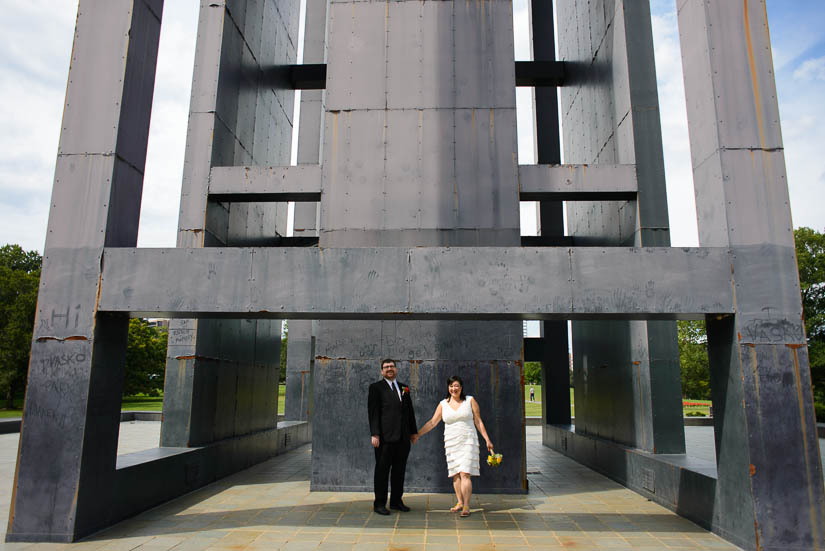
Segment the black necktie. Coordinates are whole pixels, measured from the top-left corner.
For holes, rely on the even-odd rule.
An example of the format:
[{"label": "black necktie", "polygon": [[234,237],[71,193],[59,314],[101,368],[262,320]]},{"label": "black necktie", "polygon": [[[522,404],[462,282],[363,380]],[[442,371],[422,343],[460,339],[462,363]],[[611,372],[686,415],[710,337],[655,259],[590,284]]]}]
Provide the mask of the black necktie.
[{"label": "black necktie", "polygon": [[399,398],[400,401],[401,399],[400,393],[399,391],[396,382],[393,381],[391,384],[394,392]]}]

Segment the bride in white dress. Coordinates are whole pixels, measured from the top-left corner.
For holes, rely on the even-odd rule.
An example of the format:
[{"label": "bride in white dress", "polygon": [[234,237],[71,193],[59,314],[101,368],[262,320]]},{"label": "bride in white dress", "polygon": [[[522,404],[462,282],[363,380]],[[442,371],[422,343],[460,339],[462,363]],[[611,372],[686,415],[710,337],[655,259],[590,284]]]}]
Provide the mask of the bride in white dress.
[{"label": "bride in white dress", "polygon": [[432,418],[420,428],[417,435],[413,435],[413,442],[431,430],[443,420],[445,424],[444,435],[445,452],[449,476],[453,478],[453,484],[458,503],[450,510],[454,512],[461,510],[460,516],[465,517],[470,515],[470,500],[472,493],[472,484],[470,476],[479,476],[479,458],[477,429],[486,441],[487,449],[492,453],[493,445],[488,436],[480,415],[479,406],[472,396],[465,396],[463,389],[463,382],[459,376],[451,376],[448,380],[448,396],[439,403]]}]

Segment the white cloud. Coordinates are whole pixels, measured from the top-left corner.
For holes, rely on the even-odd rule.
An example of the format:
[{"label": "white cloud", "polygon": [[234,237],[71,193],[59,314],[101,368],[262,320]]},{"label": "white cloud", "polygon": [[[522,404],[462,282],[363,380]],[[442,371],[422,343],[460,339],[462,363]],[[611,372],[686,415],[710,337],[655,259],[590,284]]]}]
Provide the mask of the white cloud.
[{"label": "white cloud", "polygon": [[801,81],[825,81],[825,57],[819,57],[821,58],[809,59],[803,62],[793,73],[793,79]]},{"label": "white cloud", "polygon": [[[6,0],[0,26],[0,119],[5,123],[0,138],[0,243],[18,243],[26,248],[42,250],[76,13],[75,2],[46,0]],[[197,21],[198,2],[165,1],[159,61],[142,208],[140,246],[173,246],[175,239]],[[825,108],[820,100],[825,94],[825,57],[812,58],[793,69],[791,62],[822,35],[797,31],[777,19],[771,21],[792,208],[795,223],[823,229],[825,162],[820,151],[825,139]],[[651,0],[672,239],[674,245],[696,244],[696,225],[677,23],[672,0]],[[532,130],[529,91],[519,89],[519,146],[521,163],[532,162]],[[514,0],[516,59],[530,59],[526,0]],[[807,86],[798,86],[801,78]]]},{"label": "white cloud", "polygon": [[153,107],[145,173],[138,245],[145,247],[173,247],[176,243],[177,227],[189,105],[197,28],[198,6],[194,2],[166,1],[164,7],[163,21],[160,40]]},{"label": "white cloud", "polygon": [[29,250],[42,250],[45,239],[47,213],[54,173],[54,165],[58,141],[76,10],[71,2],[52,2],[44,0],[4,3],[3,16],[0,20],[0,79],[0,118],[3,122],[3,131],[0,135],[0,244],[17,243]]},{"label": "white cloud", "polygon": [[[0,244],[17,243],[29,250],[42,250],[45,239],[48,213],[77,8],[76,2],[41,0],[4,2],[0,31],[0,118],[4,126],[0,139]],[[139,244],[143,246],[174,246],[175,241],[198,11],[197,2],[165,2],[142,206]]]},{"label": "white cloud", "polygon": [[652,21],[662,135],[665,166],[671,241],[673,246],[696,246],[698,242],[696,214],[686,110],[677,19],[673,3],[655,2],[652,7]]}]

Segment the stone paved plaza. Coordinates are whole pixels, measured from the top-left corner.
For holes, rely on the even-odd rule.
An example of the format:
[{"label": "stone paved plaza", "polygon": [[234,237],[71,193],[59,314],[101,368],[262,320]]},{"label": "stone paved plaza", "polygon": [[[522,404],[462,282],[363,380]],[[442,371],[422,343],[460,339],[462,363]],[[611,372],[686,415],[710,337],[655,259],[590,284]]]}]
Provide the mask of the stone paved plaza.
[{"label": "stone paved plaza", "polygon": [[[243,471],[74,544],[0,544],[0,550],[47,550],[68,548],[78,551],[137,551],[256,550],[402,550],[416,551],[452,549],[459,551],[491,550],[522,551],[561,549],[598,550],[633,549],[738,549],[725,541],[643,497],[541,445],[539,427],[527,427],[530,492],[527,496],[473,495],[472,516],[463,520],[447,510],[454,502],[447,494],[409,494],[404,500],[414,511],[383,517],[371,513],[371,493],[309,493],[310,447],[306,446]],[[0,435],[0,516],[7,517],[17,449],[18,434]],[[119,453],[127,453],[157,446],[160,423],[122,422]],[[691,453],[698,458],[713,459],[712,427],[688,427],[686,431]]]}]

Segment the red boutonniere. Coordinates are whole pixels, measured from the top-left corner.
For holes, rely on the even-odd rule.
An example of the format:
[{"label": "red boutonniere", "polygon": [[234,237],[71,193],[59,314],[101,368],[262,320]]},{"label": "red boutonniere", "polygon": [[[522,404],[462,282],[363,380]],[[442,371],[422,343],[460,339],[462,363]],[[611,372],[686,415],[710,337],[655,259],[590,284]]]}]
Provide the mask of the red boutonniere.
[{"label": "red boutonniere", "polygon": [[402,392],[402,394],[409,394],[409,387],[407,386],[405,386]]}]

